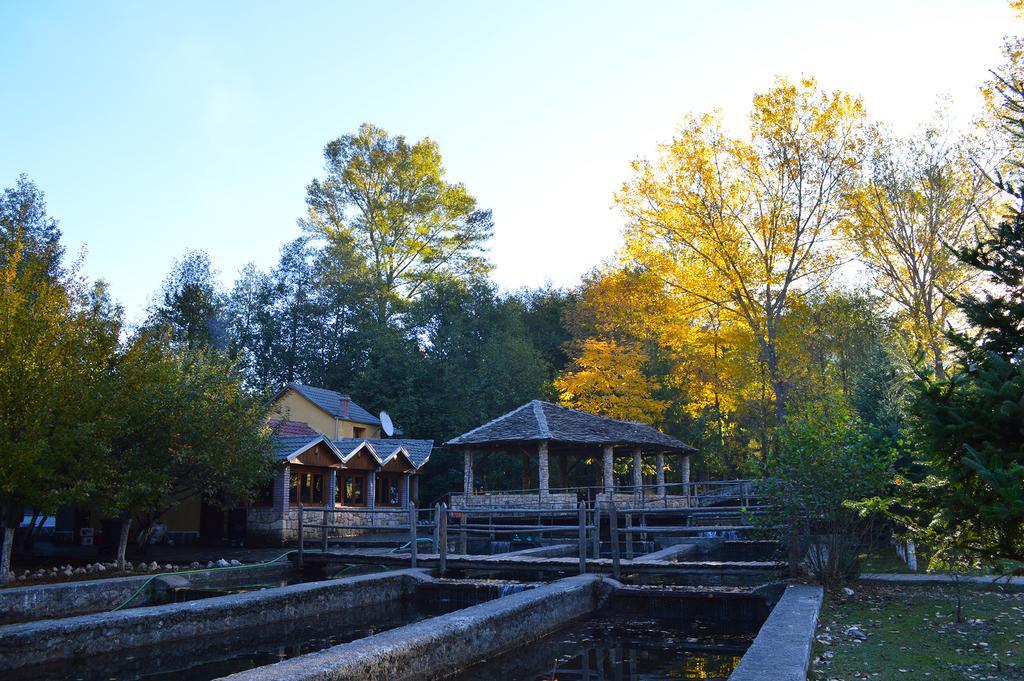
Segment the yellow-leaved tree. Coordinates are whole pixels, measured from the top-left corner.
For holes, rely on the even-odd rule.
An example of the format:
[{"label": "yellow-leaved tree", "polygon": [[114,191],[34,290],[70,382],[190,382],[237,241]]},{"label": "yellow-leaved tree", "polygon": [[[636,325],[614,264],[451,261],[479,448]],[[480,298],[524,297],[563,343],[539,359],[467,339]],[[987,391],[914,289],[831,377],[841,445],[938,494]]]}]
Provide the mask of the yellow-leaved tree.
[{"label": "yellow-leaved tree", "polygon": [[823,91],[812,78],[796,82],[780,79],[771,89],[754,97],[748,136],[727,135],[717,114],[688,117],[673,140],[661,146],[659,158],[633,162],[634,175],[615,198],[628,219],[625,254],[630,263],[659,278],[673,306],[673,314],[683,323],[702,319],[710,314],[723,327],[748,333],[767,375],[776,419],[784,416],[788,386],[785,358],[780,357],[780,324],[792,301],[824,282],[839,264],[839,257],[829,243],[844,213],[843,196],[858,166],[864,147],[863,106],[859,99],[845,93]]},{"label": "yellow-leaved tree", "polygon": [[972,227],[990,220],[995,188],[972,163],[973,152],[964,140],[953,139],[939,122],[912,139],[895,141],[879,137],[873,146],[863,181],[848,193],[850,213],[843,227],[859,253],[859,258],[873,273],[875,287],[898,309],[901,326],[913,342],[912,352],[927,355],[937,377],[945,374],[947,344],[945,337],[956,309],[956,299],[975,277],[975,272],[953,252],[970,244],[974,234]]},{"label": "yellow-leaved tree", "polygon": [[653,396],[658,386],[658,382],[644,373],[644,366],[649,358],[642,348],[635,345],[626,345],[613,341],[588,339],[583,341],[581,351],[574,361],[572,368],[557,378],[555,384],[561,403],[573,408],[607,417],[645,423],[653,423],[660,419],[667,405]]}]

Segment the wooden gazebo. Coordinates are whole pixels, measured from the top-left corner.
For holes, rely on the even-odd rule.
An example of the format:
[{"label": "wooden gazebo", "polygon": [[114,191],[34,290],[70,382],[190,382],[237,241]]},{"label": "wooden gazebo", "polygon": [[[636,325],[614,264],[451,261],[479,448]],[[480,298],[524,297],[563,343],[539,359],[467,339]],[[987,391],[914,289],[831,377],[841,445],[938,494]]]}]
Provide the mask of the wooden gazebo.
[{"label": "wooden gazebo", "polygon": [[446,446],[464,452],[464,504],[474,492],[474,466],[476,454],[499,451],[537,453],[538,483],[537,491],[542,498],[550,494],[549,458],[553,456],[565,459],[571,456],[596,459],[602,461],[600,485],[606,495],[614,495],[613,461],[616,456],[630,456],[632,460],[633,492],[643,491],[642,461],[645,454],[655,456],[656,482],[654,492],[665,497],[665,455],[681,456],[680,469],[683,483],[689,484],[689,457],[696,449],[649,426],[639,423],[602,417],[538,400],[534,400],[447,442]]}]

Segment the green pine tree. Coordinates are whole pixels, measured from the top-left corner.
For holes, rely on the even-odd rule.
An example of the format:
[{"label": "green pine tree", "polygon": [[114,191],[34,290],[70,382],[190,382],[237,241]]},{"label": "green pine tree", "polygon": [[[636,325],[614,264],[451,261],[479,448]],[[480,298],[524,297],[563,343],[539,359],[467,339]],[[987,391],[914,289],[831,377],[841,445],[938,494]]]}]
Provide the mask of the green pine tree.
[{"label": "green pine tree", "polygon": [[[928,526],[955,539],[958,547],[988,561],[1024,559],[1024,211],[1024,168],[1018,162],[1010,172],[1016,179],[995,178],[998,185],[1010,198],[1010,210],[1000,223],[979,229],[976,245],[958,253],[960,258],[983,273],[986,280],[981,292],[962,298],[958,303],[969,329],[951,336],[962,357],[959,368],[945,379],[924,379],[917,404],[921,439],[933,475],[927,486]],[[1001,80],[1002,120],[1016,148],[1024,150],[1024,84]]]}]

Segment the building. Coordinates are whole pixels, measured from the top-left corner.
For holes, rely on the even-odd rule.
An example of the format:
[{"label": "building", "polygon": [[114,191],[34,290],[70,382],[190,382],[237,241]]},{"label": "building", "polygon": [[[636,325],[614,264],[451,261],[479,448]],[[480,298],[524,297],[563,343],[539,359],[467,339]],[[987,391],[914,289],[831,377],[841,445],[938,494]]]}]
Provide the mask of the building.
[{"label": "building", "polygon": [[[536,504],[574,508],[578,501],[599,502],[615,498],[618,503],[657,502],[665,506],[676,505],[685,506],[694,493],[690,479],[690,456],[697,449],[646,424],[602,417],[540,400],[533,400],[447,442],[445,446],[464,453],[464,485],[462,494],[452,494],[452,508],[488,506]],[[493,453],[521,457],[525,464],[532,459],[537,470],[538,488],[513,490],[481,490],[475,483],[475,470],[479,460]],[[568,480],[569,459],[595,462],[593,485],[584,487],[570,487]],[[615,482],[614,459],[628,457],[631,476],[624,484]],[[667,457],[678,457],[678,482],[666,482]],[[645,456],[654,469],[653,480],[646,481],[643,473]],[[557,487],[551,485],[552,463],[558,472]]]},{"label": "building", "polygon": [[[339,509],[333,515],[332,524],[359,526],[384,526],[408,523],[407,514],[367,513],[372,510],[401,510],[417,499],[419,470],[429,459],[433,446],[433,441],[385,436],[381,420],[356,403],[346,394],[290,382],[272,400],[270,425],[277,429],[274,451],[275,468],[273,480],[246,511],[246,537],[253,543],[276,544],[298,538],[298,505]],[[306,524],[321,523],[321,513],[307,511]]]}]

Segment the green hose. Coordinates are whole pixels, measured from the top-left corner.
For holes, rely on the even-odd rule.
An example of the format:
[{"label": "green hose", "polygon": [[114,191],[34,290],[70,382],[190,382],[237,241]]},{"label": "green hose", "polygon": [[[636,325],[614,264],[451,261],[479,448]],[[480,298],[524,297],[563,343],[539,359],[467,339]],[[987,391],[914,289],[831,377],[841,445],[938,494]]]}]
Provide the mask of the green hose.
[{"label": "green hose", "polygon": [[[150,576],[136,591],[123,602],[110,611],[115,612],[123,608],[131,602],[155,579],[165,576],[191,574],[199,572],[206,572],[230,570],[260,567],[272,564],[298,551],[294,549],[288,551],[273,559],[265,562],[213,568],[199,568],[190,570],[158,573]],[[318,553],[318,549],[304,551],[307,553]]]}]

